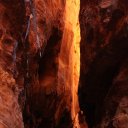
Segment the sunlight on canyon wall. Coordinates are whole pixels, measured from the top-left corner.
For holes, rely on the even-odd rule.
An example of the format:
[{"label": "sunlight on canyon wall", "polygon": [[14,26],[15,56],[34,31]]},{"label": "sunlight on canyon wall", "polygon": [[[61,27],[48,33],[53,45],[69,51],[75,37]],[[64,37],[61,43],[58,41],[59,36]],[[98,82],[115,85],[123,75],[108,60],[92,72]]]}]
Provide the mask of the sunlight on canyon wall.
[{"label": "sunlight on canyon wall", "polygon": [[78,0],[67,0],[66,3],[65,11],[64,20],[65,23],[63,36],[62,41],[61,49],[59,57],[59,64],[58,79],[58,83],[61,87],[59,92],[64,91],[66,92],[65,96],[67,97],[67,104],[71,104],[69,110],[71,110],[71,117],[74,122],[74,127],[80,128],[79,127],[78,115],[79,109],[78,96],[77,91],[78,93],[78,87],[80,67],[80,32],[79,21],[79,17],[80,1]]}]

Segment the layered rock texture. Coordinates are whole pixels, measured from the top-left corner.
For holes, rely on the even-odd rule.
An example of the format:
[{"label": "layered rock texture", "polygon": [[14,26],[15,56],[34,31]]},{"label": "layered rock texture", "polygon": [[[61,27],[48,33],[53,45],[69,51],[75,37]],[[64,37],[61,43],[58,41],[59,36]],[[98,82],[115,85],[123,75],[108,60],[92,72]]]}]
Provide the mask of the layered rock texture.
[{"label": "layered rock texture", "polygon": [[23,0],[0,0],[0,128],[128,128],[128,65],[128,58],[127,54],[128,44],[128,4],[127,0]]},{"label": "layered rock texture", "polygon": [[[22,1],[16,0],[10,1],[0,1],[0,11],[1,15],[0,20],[1,58],[1,68],[2,72],[0,78],[5,77],[1,85],[0,95],[2,98],[3,104],[1,105],[0,118],[1,122],[0,122],[3,127],[11,128],[18,128],[22,127],[29,128],[38,128],[71,127],[80,127],[78,114],[80,110],[79,111],[78,94],[78,86],[80,70],[80,31],[79,20],[80,0],[70,0],[66,1],[62,0],[37,0],[33,1],[29,0]],[[6,91],[2,91],[5,87]],[[3,111],[4,107],[6,109]]]}]

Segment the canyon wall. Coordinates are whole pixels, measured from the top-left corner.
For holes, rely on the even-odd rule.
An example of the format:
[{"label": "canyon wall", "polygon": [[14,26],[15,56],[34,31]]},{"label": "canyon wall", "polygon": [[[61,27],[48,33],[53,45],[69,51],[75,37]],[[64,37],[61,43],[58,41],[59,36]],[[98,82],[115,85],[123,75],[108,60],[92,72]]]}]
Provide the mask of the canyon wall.
[{"label": "canyon wall", "polygon": [[14,67],[15,67],[15,62],[12,62],[15,60],[13,54],[13,50],[16,40],[18,40],[19,36],[20,31],[21,33],[22,17],[23,17],[22,12],[25,10],[22,10],[23,5],[21,4],[17,5],[16,7],[14,6],[17,2],[16,1],[12,1],[12,3],[8,1],[0,1],[0,127],[3,128],[22,128],[24,127],[23,123],[22,114],[18,101],[19,92],[19,88],[13,76],[16,74]]},{"label": "canyon wall", "polygon": [[128,10],[127,8],[128,4],[128,0],[94,0],[86,1],[82,0],[81,3],[80,17],[81,33],[81,70],[79,90],[79,95],[80,107],[83,111],[86,117],[88,124],[90,128],[94,127],[99,128],[127,128],[128,126],[127,121],[128,123],[128,115],[127,111],[128,109],[127,102],[128,92],[127,94],[128,88],[127,73],[128,51],[127,53],[128,45],[128,28],[127,30],[128,24]]},{"label": "canyon wall", "polygon": [[[62,39],[62,43],[60,51],[59,60],[58,79],[58,86],[60,89],[64,91],[66,100],[67,107],[71,112],[71,119],[72,119],[75,126],[73,127],[79,127],[78,117],[79,108],[78,99],[78,87],[79,77],[80,71],[79,73],[80,67],[80,31],[78,17],[79,17],[80,1],[76,0],[77,1],[66,1],[66,5],[64,17],[65,24],[64,27],[64,33]],[[59,87],[60,86],[62,87]]]},{"label": "canyon wall", "polygon": [[[1,78],[4,77],[5,86],[1,81],[1,92],[4,87],[7,91],[0,93],[4,97],[7,99],[1,108],[0,114],[1,114],[1,124],[6,127],[21,128],[19,127],[32,128],[40,128],[44,127],[48,128],[55,127],[65,127],[69,128],[74,127],[80,127],[79,122],[79,118],[78,114],[80,110],[78,100],[78,86],[80,70],[80,35],[79,18],[80,0],[55,0],[57,1],[49,0],[39,0],[31,1],[27,0],[23,1],[13,0],[11,2],[4,0],[6,1],[0,1],[0,13],[2,14],[0,17],[0,28],[1,64]],[[5,104],[9,104],[7,108],[2,112]],[[7,115],[8,117],[8,122],[4,122]],[[17,114],[13,116],[14,111]],[[17,108],[13,108],[13,104]],[[2,117],[3,112],[5,117]],[[10,112],[10,117],[8,115]]]}]

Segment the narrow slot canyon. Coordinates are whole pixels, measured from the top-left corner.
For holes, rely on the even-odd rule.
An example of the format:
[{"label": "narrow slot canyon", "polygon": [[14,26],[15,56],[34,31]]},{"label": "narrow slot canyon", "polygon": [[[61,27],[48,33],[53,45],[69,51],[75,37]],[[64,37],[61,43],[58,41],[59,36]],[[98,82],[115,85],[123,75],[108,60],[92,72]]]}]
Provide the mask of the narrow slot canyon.
[{"label": "narrow slot canyon", "polygon": [[128,8],[128,0],[10,0],[0,0],[0,128],[128,128]]}]

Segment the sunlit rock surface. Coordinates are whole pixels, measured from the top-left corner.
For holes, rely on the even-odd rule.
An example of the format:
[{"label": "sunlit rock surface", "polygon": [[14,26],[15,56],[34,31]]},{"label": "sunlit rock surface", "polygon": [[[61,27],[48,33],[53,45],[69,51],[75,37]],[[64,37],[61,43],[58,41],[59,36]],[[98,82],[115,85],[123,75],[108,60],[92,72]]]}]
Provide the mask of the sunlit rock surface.
[{"label": "sunlit rock surface", "polygon": [[[80,0],[75,0],[73,1],[67,0],[64,14],[64,30],[63,34],[61,47],[60,49],[59,60],[58,79],[58,93],[62,93],[64,92],[66,103],[67,109],[69,109],[70,112],[71,110],[71,118],[74,124],[73,124],[74,126],[72,127],[80,127],[79,124],[79,120],[78,118],[79,112],[78,93],[78,86],[80,70],[80,37],[79,18]],[[61,92],[62,90],[63,92]],[[62,87],[59,87],[60,86]]]}]

